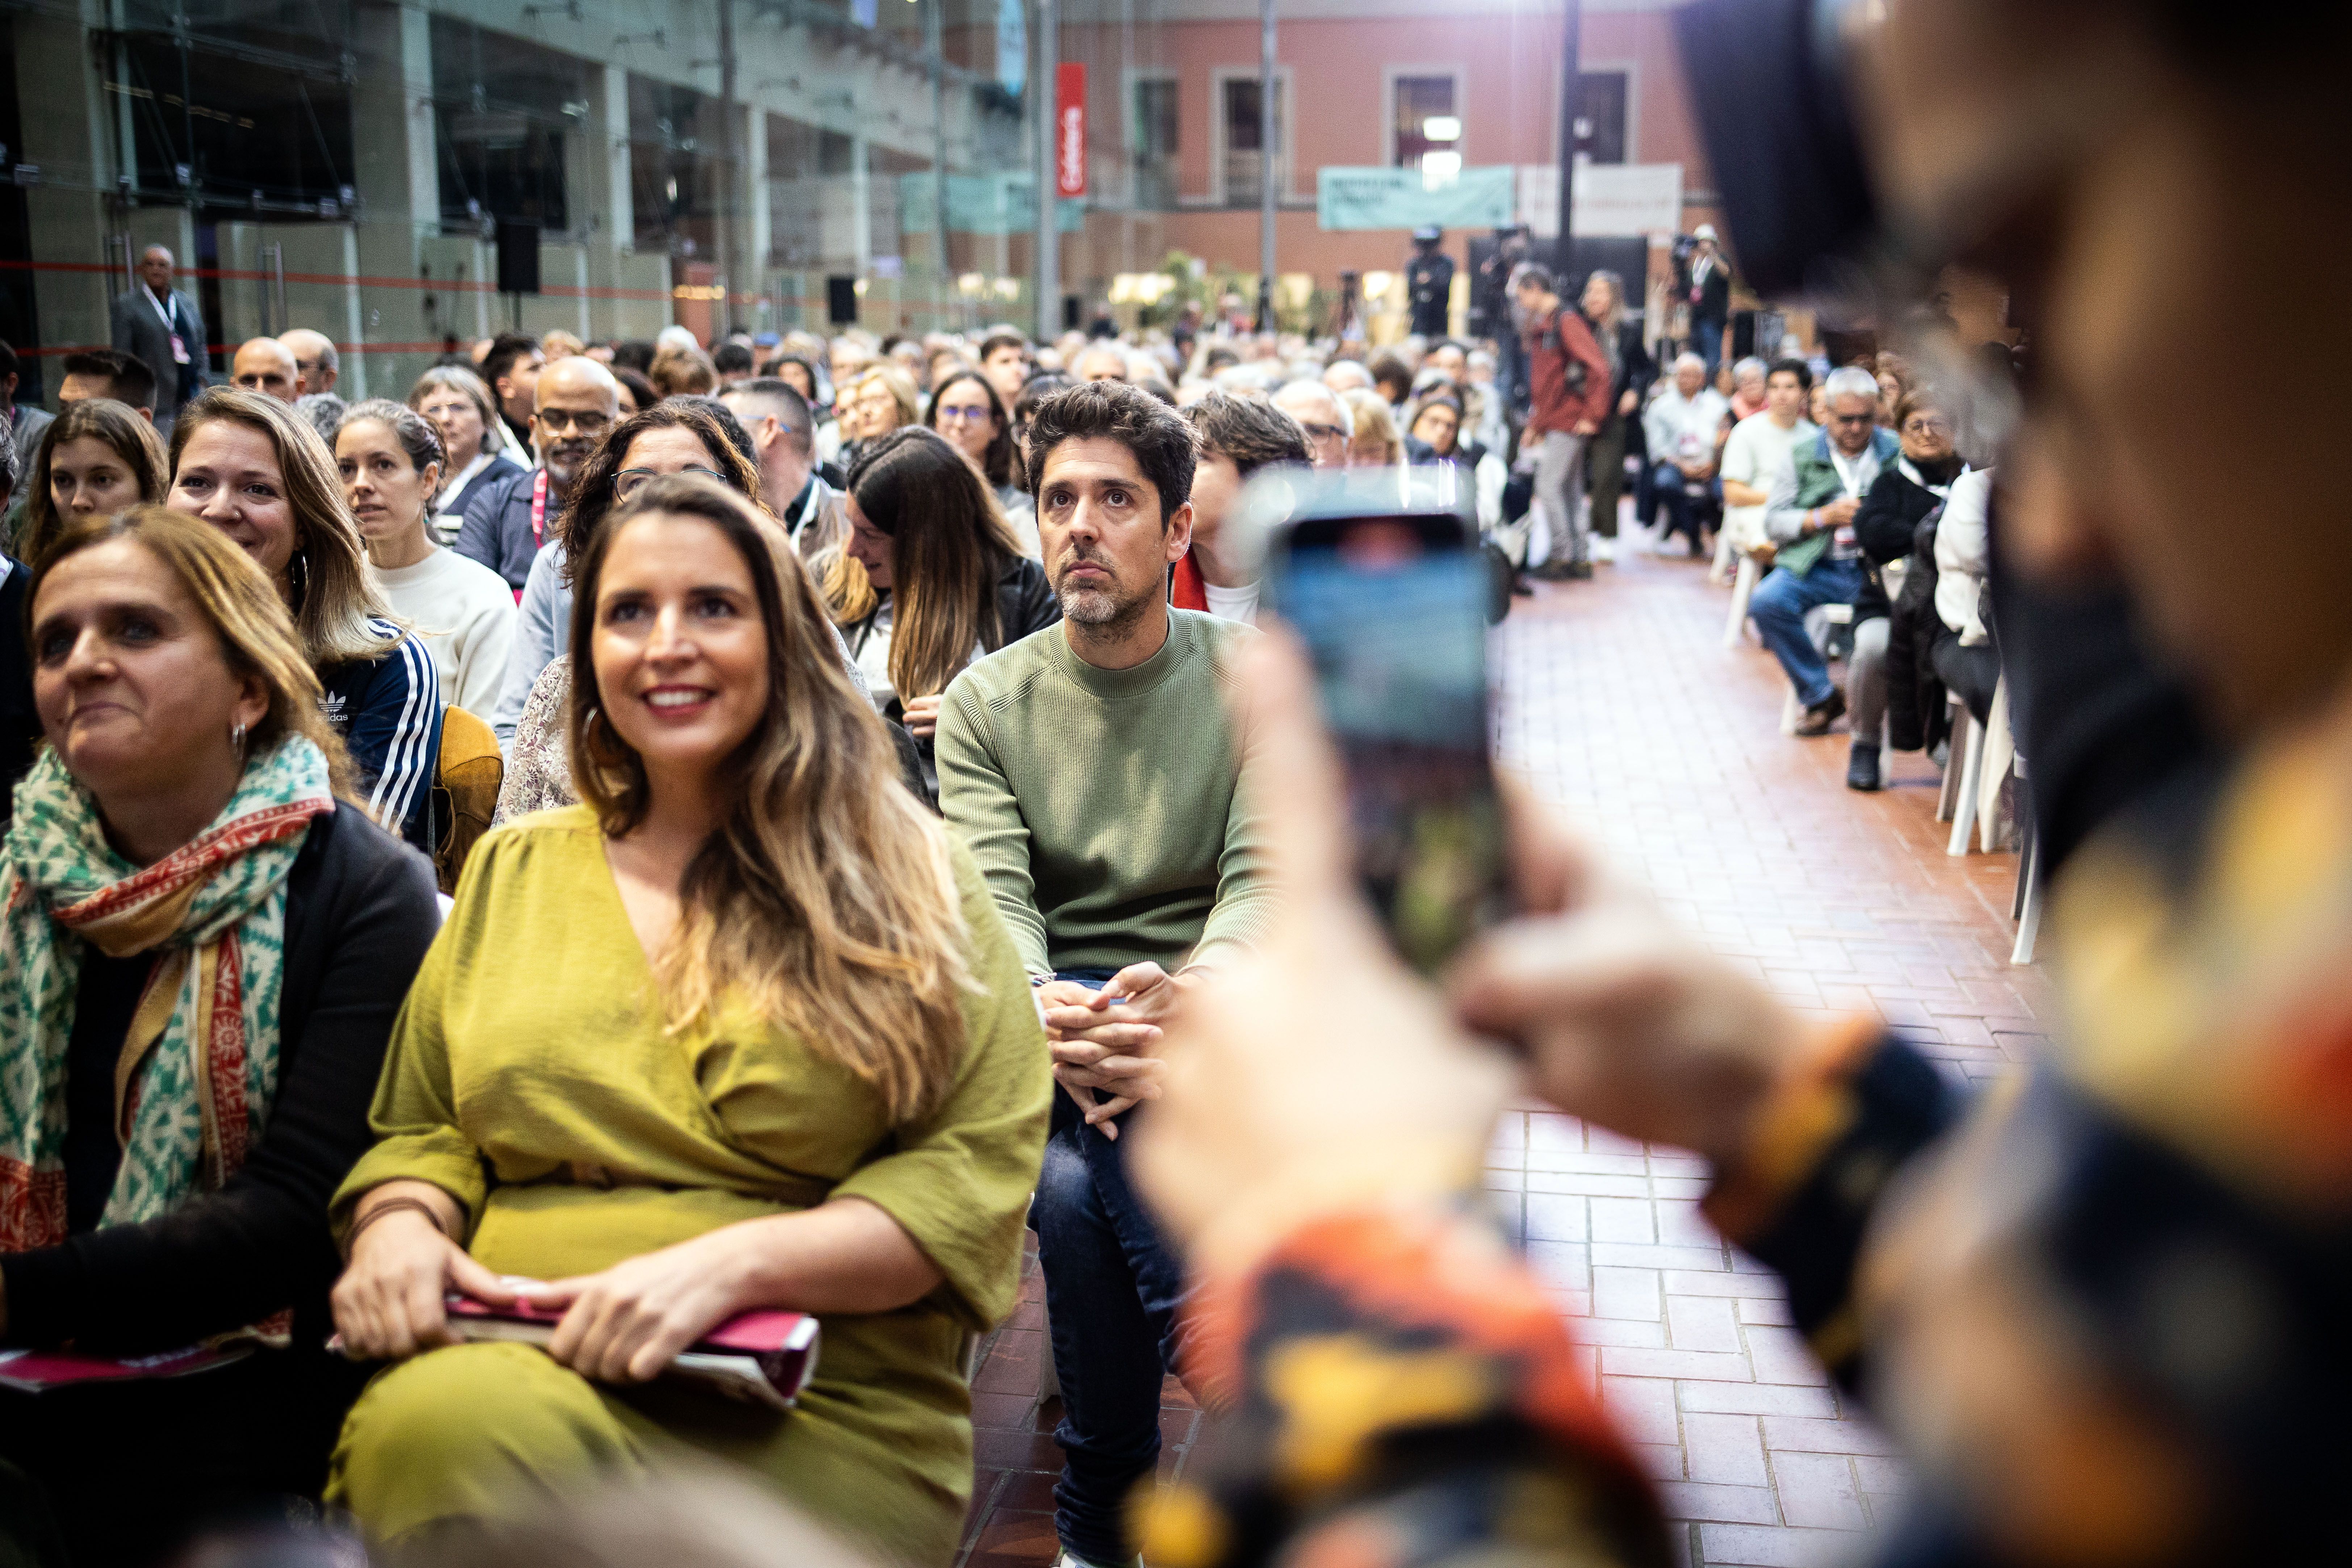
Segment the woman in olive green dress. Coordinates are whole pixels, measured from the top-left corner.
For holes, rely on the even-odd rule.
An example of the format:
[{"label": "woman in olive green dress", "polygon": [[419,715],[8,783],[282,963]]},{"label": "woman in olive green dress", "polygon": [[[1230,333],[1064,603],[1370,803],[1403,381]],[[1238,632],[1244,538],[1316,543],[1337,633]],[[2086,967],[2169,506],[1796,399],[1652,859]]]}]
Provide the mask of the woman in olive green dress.
[{"label": "woman in olive green dress", "polygon": [[[1048,1062],[1024,970],[967,856],[899,784],[886,733],[841,671],[815,592],[774,521],[707,479],[654,480],[618,512],[578,567],[570,744],[582,805],[523,818],[482,840],[397,1024],[372,1118],[380,1141],[344,1183],[333,1213],[352,1261],[333,1297],[339,1330],[353,1352],[400,1363],[373,1381],[345,1425],[328,1493],[383,1541],[596,1475],[634,1474],[682,1449],[740,1462],[845,1535],[906,1563],[951,1559],[973,1475],[963,1347],[1014,1302],[1024,1205],[1041,1159]],[[824,1330],[818,1375],[794,1412],[780,1414],[658,1376],[670,1356],[721,1321],[754,1307],[816,1312]],[[550,1346],[452,1345],[440,1304],[446,1289],[564,1310]]]}]

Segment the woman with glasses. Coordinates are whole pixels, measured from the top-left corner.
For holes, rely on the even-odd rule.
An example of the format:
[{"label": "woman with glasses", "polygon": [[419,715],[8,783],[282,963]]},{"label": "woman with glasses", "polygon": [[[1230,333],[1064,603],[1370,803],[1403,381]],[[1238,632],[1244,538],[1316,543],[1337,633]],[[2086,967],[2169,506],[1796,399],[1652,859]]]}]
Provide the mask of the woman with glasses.
[{"label": "woman with glasses", "polygon": [[1010,422],[996,389],[981,371],[965,368],[950,372],[935,391],[924,423],[948,439],[989,486],[1021,545],[1023,553],[1035,560],[1040,554],[1040,544],[1033,500],[1022,480]]},{"label": "woman with glasses", "polygon": [[[1854,650],[1849,666],[1854,735],[1847,783],[1856,790],[1874,790],[1880,785],[1881,723],[1887,701],[1886,657],[1891,629],[1890,601],[1882,578],[1885,567],[1913,555],[1917,526],[1950,497],[1956,480],[1970,469],[1953,447],[1953,426],[1932,388],[1922,386],[1901,395],[1894,414],[1900,447],[1894,462],[1879,471],[1855,514],[1853,527],[1868,569],[1864,593],[1855,602]],[[1989,712],[1991,684],[1999,678],[1996,666],[1984,687],[1979,719]]]},{"label": "woman with glasses", "polygon": [[911,378],[895,366],[876,363],[857,374],[836,403],[844,440],[839,460],[845,468],[852,467],[864,447],[895,429],[919,423],[919,397]]},{"label": "woman with glasses", "polygon": [[524,466],[507,454],[505,425],[498,417],[489,390],[472,371],[457,366],[436,366],[421,375],[407,396],[406,406],[432,422],[439,436],[447,463],[433,523],[444,544],[454,543],[469,504],[492,483],[525,471]]},{"label": "woman with glasses", "polygon": [[[708,410],[681,400],[666,401],[618,423],[581,468],[566,508],[557,521],[552,543],[559,552],[561,587],[555,624],[562,634],[572,625],[572,563],[582,558],[612,510],[654,478],[685,473],[712,479],[759,505],[762,501],[757,468],[732,443]],[[570,675],[565,636],[553,650],[556,657],[539,674],[517,723],[499,803],[498,820],[570,804],[575,799],[563,730]]]}]

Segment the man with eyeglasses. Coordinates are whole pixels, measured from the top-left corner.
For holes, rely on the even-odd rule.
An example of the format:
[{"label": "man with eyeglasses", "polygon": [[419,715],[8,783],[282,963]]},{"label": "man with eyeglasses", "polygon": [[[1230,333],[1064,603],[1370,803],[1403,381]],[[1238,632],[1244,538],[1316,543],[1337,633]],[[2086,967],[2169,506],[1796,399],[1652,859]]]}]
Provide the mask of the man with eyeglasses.
[{"label": "man with eyeglasses", "polygon": [[1872,374],[1851,365],[1833,372],[1824,383],[1827,426],[1812,441],[1797,445],[1790,465],[1777,475],[1766,507],[1765,530],[1777,547],[1776,566],[1752,595],[1748,611],[1762,638],[1782,665],[1804,710],[1795,733],[1809,737],[1823,735],[1846,709],[1846,699],[1830,679],[1824,657],[1805,629],[1805,616],[1815,607],[1855,602],[1865,585],[1865,566],[1853,521],[1881,468],[1893,463],[1899,449],[1895,435],[1876,426],[1879,388]]},{"label": "man with eyeglasses", "polygon": [[1286,384],[1273,397],[1274,405],[1295,419],[1306,434],[1313,465],[1323,468],[1346,467],[1349,444],[1353,436],[1353,419],[1342,402],[1319,380],[1303,379]]},{"label": "man with eyeglasses", "polygon": [[796,542],[808,553],[813,537],[807,524],[824,514],[826,502],[836,493],[814,468],[814,415],[805,398],[788,381],[766,376],[730,386],[719,394],[719,401],[733,412],[751,437],[761,474],[761,490]]},{"label": "man with eyeglasses", "polygon": [[537,378],[530,430],[540,466],[488,486],[469,506],[455,548],[459,553],[498,571],[520,596],[533,561],[550,538],[573,479],[618,416],[618,386],[608,369],[585,355],[569,355],[547,367]]}]

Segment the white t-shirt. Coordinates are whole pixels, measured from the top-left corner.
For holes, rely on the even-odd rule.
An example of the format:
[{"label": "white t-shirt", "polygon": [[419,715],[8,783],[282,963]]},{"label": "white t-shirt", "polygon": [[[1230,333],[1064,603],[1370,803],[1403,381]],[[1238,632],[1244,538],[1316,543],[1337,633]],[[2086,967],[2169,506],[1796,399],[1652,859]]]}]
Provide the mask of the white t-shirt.
[{"label": "white t-shirt", "polygon": [[446,548],[436,548],[420,563],[399,569],[373,569],[394,611],[412,626],[436,661],[444,699],[488,722],[493,713],[509,658],[517,615],[514,593],[498,572]]},{"label": "white t-shirt", "polygon": [[[1759,412],[1736,425],[1727,439],[1722,460],[1721,477],[1769,494],[1776,475],[1791,464],[1795,446],[1816,437],[1820,428],[1801,416],[1793,426],[1785,430],[1773,422],[1769,412]],[[1725,531],[1734,548],[1745,551],[1765,542],[1764,504],[1725,508]]]},{"label": "white t-shirt", "polygon": [[1260,584],[1256,581],[1240,588],[1225,588],[1203,581],[1202,585],[1208,611],[1213,616],[1244,624],[1254,624],[1260,595]]}]

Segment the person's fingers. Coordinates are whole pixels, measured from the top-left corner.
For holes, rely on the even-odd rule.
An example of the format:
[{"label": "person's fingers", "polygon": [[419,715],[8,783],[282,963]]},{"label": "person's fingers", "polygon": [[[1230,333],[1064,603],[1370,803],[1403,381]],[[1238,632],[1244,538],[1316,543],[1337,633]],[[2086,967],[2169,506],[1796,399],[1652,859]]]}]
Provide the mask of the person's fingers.
[{"label": "person's fingers", "polygon": [[447,1343],[444,1301],[446,1270],[436,1258],[432,1267],[416,1268],[406,1277],[396,1304],[408,1348],[399,1352],[404,1355],[415,1350]]},{"label": "person's fingers", "polygon": [[659,1375],[679,1353],[688,1348],[695,1338],[681,1322],[664,1321],[644,1339],[628,1357],[621,1371],[625,1381],[645,1382]]},{"label": "person's fingers", "polygon": [[1539,799],[1525,781],[1515,773],[1499,773],[1496,781],[1505,819],[1509,869],[1519,908],[1529,914],[1553,914],[1583,905],[1593,894],[1604,875],[1598,857],[1555,808]]},{"label": "person's fingers", "polygon": [[521,1293],[499,1276],[463,1252],[453,1248],[448,1264],[449,1283],[467,1296],[488,1304],[504,1307],[511,1306],[521,1299]]},{"label": "person's fingers", "polygon": [[1055,1078],[1082,1111],[1091,1113],[1097,1102],[1090,1086],[1070,1081],[1069,1071],[1057,1066],[1054,1070]]},{"label": "person's fingers", "polygon": [[1447,976],[1458,1016],[1471,1027],[1520,1041],[1539,1026],[1572,1024],[1597,1005],[1622,1006],[1647,993],[1663,1002],[1666,973],[1660,963],[1659,934],[1646,922],[1629,922],[1596,910],[1509,921],[1475,940]]},{"label": "person's fingers", "polygon": [[1236,656],[1234,687],[1261,829],[1276,879],[1287,889],[1295,909],[1304,902],[1342,901],[1352,893],[1351,853],[1345,829],[1348,815],[1342,768],[1325,729],[1307,655],[1293,633],[1277,625],[1247,640]]},{"label": "person's fingers", "polygon": [[1153,961],[1144,961],[1120,969],[1106,984],[1097,999],[1098,1005],[1108,998],[1133,999],[1165,984],[1171,977],[1161,965]]},{"label": "person's fingers", "polygon": [[1150,1045],[1160,1037],[1162,1032],[1159,1025],[1131,1024],[1101,1024],[1083,1030],[1064,1030],[1060,1038],[1066,1047],[1082,1043],[1111,1050],[1129,1050]]}]

